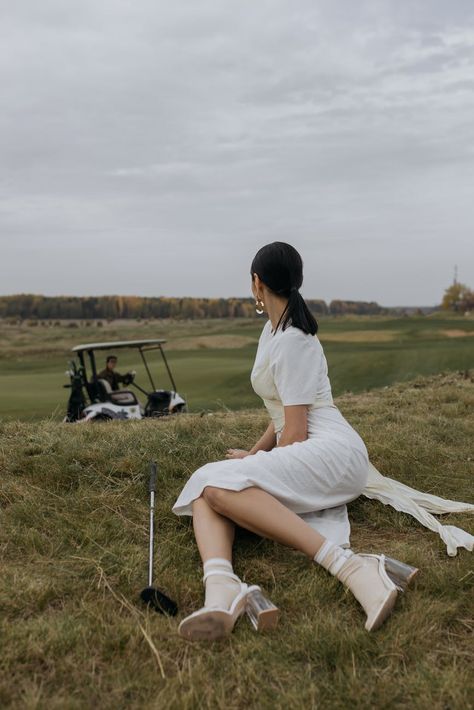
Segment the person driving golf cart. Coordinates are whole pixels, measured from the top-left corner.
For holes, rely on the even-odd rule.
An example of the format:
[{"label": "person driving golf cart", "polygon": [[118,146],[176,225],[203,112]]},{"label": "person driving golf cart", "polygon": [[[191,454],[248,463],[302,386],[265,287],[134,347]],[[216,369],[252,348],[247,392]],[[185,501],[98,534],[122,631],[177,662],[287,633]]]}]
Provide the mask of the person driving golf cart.
[{"label": "person driving golf cart", "polygon": [[97,374],[97,378],[100,380],[104,380],[109,384],[112,391],[116,391],[120,389],[119,384],[121,383],[128,385],[132,382],[134,377],[133,373],[129,372],[123,375],[115,371],[117,363],[117,356],[113,355],[109,355],[106,360],[106,367]]},{"label": "person driving golf cart", "polygon": [[[71,349],[77,355],[78,361],[72,360],[67,374],[70,378],[70,384],[64,386],[71,389],[65,421],[72,423],[90,421],[101,421],[114,419],[138,420],[147,417],[160,417],[187,411],[186,402],[176,390],[176,385],[163,349],[164,339],[148,339],[97,343],[90,343],[77,345]],[[106,357],[106,367],[98,373],[96,365],[96,353],[105,351],[112,352],[125,348],[138,351],[150,384],[147,389],[134,381],[136,373],[132,371],[122,375],[116,371],[117,356],[112,354]],[[173,390],[157,388],[146,357],[152,351],[159,351]],[[142,406],[134,391],[129,390],[126,385],[131,385],[146,397],[146,403]],[[126,388],[119,388],[122,382]]]}]

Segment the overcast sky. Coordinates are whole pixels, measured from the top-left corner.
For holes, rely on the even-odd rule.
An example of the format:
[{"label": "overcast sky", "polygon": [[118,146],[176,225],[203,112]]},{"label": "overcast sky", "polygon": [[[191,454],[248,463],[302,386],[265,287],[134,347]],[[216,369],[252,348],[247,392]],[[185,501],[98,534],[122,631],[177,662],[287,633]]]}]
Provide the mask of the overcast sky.
[{"label": "overcast sky", "polygon": [[384,305],[437,304],[458,263],[459,279],[474,288],[474,3],[470,0],[174,0],[0,0],[0,293],[89,294],[125,294],[183,296],[251,296],[249,267],[257,248],[275,239],[292,243],[304,257],[304,294],[307,298],[375,300]]}]

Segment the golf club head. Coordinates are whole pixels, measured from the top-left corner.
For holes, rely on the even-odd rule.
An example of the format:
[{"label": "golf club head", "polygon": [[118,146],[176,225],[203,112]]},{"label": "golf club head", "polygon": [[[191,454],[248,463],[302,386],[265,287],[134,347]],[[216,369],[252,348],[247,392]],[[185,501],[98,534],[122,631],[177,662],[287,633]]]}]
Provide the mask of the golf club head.
[{"label": "golf club head", "polygon": [[148,587],[143,589],[140,595],[143,602],[156,611],[160,613],[172,616],[176,615],[178,610],[176,603],[156,588]]}]

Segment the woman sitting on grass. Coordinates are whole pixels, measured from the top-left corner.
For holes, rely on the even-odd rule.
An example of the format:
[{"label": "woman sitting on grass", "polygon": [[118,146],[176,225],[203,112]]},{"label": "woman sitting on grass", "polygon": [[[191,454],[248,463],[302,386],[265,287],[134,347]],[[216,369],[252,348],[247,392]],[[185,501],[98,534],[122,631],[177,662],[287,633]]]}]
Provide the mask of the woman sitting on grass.
[{"label": "woman sitting on grass", "polygon": [[[172,509],[178,515],[192,515],[195,535],[204,568],[205,596],[204,606],[184,619],[179,626],[179,634],[188,639],[214,639],[229,633],[252,598],[258,628],[276,624],[278,610],[259,593],[259,587],[243,584],[232,569],[232,549],[236,524],[253,532],[302,552],[348,587],[362,606],[367,616],[365,626],[368,631],[378,628],[392,611],[397,597],[397,586],[390,575],[390,565],[399,564],[381,554],[355,554],[348,548],[350,529],[346,504],[359,496],[366,486],[369,466],[368,452],[362,439],[333,402],[326,359],[317,334],[318,325],[299,291],[303,280],[303,262],[296,249],[284,242],[272,242],[258,251],[251,265],[252,289],[259,313],[267,312],[269,318],[262,329],[251,377],[253,389],[262,398],[271,418],[268,428],[250,451],[228,449],[226,460],[207,463],[196,470],[188,480]],[[417,571],[409,567],[405,577]]]}]

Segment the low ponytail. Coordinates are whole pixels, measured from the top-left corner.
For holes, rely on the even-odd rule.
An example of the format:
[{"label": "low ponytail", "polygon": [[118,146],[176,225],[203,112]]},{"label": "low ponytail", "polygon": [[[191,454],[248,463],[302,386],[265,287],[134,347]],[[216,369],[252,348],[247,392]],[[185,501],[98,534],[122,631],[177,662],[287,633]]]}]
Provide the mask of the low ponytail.
[{"label": "low ponytail", "polygon": [[261,279],[274,293],[288,298],[287,304],[275,329],[276,333],[281,322],[283,331],[289,323],[307,333],[316,334],[318,330],[318,323],[308,307],[305,300],[299,291],[303,281],[303,263],[301,257],[295,248],[284,242],[274,242],[261,248],[254,257],[251,267],[251,275],[257,273]]},{"label": "low ponytail", "polygon": [[[290,287],[288,295],[288,302],[286,307],[282,314],[275,330],[276,332],[281,322],[284,331],[288,323],[303,330],[306,333],[316,334],[318,330],[318,324],[316,320],[308,307],[304,298],[296,287]],[[282,295],[286,295],[284,292]]]}]

